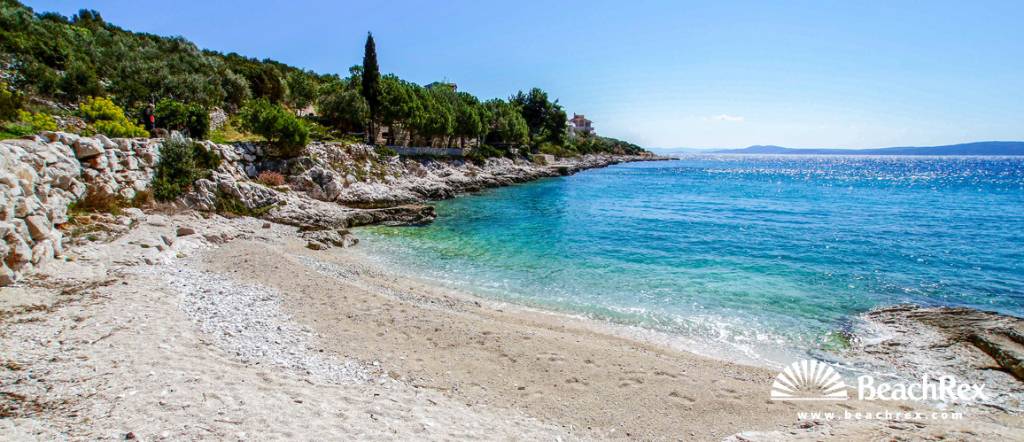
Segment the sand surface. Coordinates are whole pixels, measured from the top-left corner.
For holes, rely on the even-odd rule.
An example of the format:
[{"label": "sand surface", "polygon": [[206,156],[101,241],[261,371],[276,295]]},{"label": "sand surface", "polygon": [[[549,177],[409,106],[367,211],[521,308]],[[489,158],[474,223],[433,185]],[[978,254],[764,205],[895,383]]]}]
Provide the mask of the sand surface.
[{"label": "sand surface", "polygon": [[[600,323],[482,300],[401,275],[365,259],[372,249],[307,250],[292,228],[250,219],[205,218],[189,214],[140,218],[128,234],[110,243],[95,243],[70,250],[73,261],[56,263],[20,287],[4,288],[0,297],[1,393],[0,440],[102,439],[321,440],[540,440],[615,439],[671,440],[908,439],[1010,440],[1024,438],[1020,416],[988,411],[968,414],[962,421],[799,421],[797,411],[933,410],[927,405],[851,401],[819,407],[768,400],[775,371],[711,359],[611,334]],[[198,233],[176,238],[175,228],[186,224]]]}]

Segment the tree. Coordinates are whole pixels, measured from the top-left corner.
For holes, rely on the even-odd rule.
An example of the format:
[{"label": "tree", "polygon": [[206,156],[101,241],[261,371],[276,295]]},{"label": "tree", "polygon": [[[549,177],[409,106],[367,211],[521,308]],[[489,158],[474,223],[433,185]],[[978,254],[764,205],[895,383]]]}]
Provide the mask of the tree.
[{"label": "tree", "polygon": [[369,111],[366,101],[349,80],[338,80],[322,87],[317,103],[317,112],[322,122],[339,130],[347,132],[362,131],[365,127],[365,123],[369,115]]},{"label": "tree", "polygon": [[272,103],[265,97],[248,102],[240,113],[243,129],[264,137],[274,149],[277,156],[290,158],[300,155],[303,151],[309,135],[309,129],[303,121],[287,110],[278,105]]},{"label": "tree", "polygon": [[189,137],[199,139],[205,138],[209,130],[210,121],[208,111],[196,104],[186,104],[170,99],[164,99],[157,103],[155,110],[156,123],[158,127],[185,132]]},{"label": "tree", "polygon": [[221,75],[221,86],[224,90],[225,96],[223,103],[223,108],[229,112],[235,112],[239,110],[245,102],[251,98],[251,91],[248,81],[242,76],[228,69],[224,69]]},{"label": "tree", "polygon": [[481,106],[479,100],[474,96],[468,93],[462,92],[457,93],[456,122],[455,132],[459,139],[461,148],[465,148],[465,139],[468,137],[477,137],[482,143],[484,125],[481,116]]},{"label": "tree", "polygon": [[454,133],[455,121],[454,110],[452,104],[445,96],[445,90],[451,91],[447,88],[430,88],[418,87],[414,89],[418,104],[409,124],[416,134],[432,145],[436,137],[445,137]]},{"label": "tree", "polygon": [[533,88],[527,95],[520,91],[509,100],[519,109],[529,128],[529,134],[535,150],[541,143],[548,142],[561,146],[565,145],[565,125],[567,115],[557,101],[550,101],[546,92],[538,88]]},{"label": "tree", "polygon": [[529,141],[529,131],[526,121],[514,105],[499,99],[494,99],[483,104],[487,114],[486,127],[487,133],[484,140],[487,144],[513,146],[526,145]]},{"label": "tree", "polygon": [[287,77],[288,97],[288,103],[294,108],[299,109],[304,108],[313,102],[316,94],[316,87],[310,73],[297,70],[289,73]]},{"label": "tree", "polygon": [[376,121],[379,115],[381,100],[381,94],[380,73],[377,58],[374,40],[372,34],[368,32],[367,38],[364,49],[364,55],[362,68],[362,94],[365,99],[369,109],[369,118],[370,142],[374,144],[376,136]]}]

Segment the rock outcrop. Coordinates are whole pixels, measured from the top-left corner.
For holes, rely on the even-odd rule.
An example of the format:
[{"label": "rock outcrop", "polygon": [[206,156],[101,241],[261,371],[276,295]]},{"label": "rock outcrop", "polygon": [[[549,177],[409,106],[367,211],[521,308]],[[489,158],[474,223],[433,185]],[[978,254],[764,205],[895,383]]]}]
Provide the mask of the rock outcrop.
[{"label": "rock outcrop", "polygon": [[962,382],[987,385],[987,405],[1016,412],[1024,411],[1024,363],[1024,319],[967,308],[939,307],[921,307],[910,305],[898,305],[870,311],[862,316],[863,321],[855,329],[853,346],[843,356],[844,360],[857,366],[878,368],[887,371],[895,369],[898,374],[911,379],[920,379],[925,373],[933,377],[940,375],[952,375]]},{"label": "rock outcrop", "polygon": [[[303,157],[285,160],[267,158],[261,145],[253,143],[218,144],[202,140],[203,147],[221,156],[221,166],[206,178],[198,180],[179,202],[187,208],[205,211],[232,210],[311,231],[331,231],[369,224],[414,225],[432,222],[436,213],[425,201],[449,198],[465,193],[627,161],[644,160],[650,157],[588,156],[552,165],[537,165],[525,160],[491,159],[480,165],[460,160],[418,160],[379,156],[371,145],[312,143]],[[102,135],[87,137],[61,132],[46,132],[24,139],[0,141],[0,238],[0,258],[0,285],[11,285],[20,275],[63,254],[64,236],[60,227],[68,222],[68,205],[90,194],[127,202],[150,187],[163,139],[111,139]],[[286,186],[272,187],[255,180],[262,171],[277,171],[289,178]],[[351,238],[339,243],[352,245]],[[326,239],[323,244],[337,243]]]}]

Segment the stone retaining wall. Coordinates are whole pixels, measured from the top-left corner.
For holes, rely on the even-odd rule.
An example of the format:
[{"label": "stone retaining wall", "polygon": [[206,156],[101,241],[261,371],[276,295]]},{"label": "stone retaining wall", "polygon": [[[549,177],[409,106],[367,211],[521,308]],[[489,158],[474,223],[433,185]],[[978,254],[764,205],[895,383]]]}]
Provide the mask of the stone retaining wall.
[{"label": "stone retaining wall", "polygon": [[[63,254],[63,235],[57,226],[68,222],[68,205],[90,193],[121,197],[128,200],[149,187],[162,143],[162,139],[111,139],[102,135],[86,137],[60,132],[45,132],[36,137],[0,141],[0,224],[0,259],[0,286],[12,284],[20,275]],[[256,171],[253,165],[259,150],[254,144],[220,145],[205,140],[204,146],[219,153],[223,160],[220,172],[242,179],[255,175]]]}]

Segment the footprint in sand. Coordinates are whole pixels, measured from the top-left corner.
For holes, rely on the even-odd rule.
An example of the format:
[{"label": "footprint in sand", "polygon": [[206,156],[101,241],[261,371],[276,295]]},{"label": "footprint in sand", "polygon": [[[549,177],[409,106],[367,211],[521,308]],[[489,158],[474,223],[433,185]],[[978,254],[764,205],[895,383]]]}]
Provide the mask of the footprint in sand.
[{"label": "footprint in sand", "polygon": [[679,375],[660,370],[654,372],[655,376],[663,377],[667,377],[673,379],[678,379]]},{"label": "footprint in sand", "polygon": [[632,377],[625,377],[619,378],[620,383],[619,386],[621,388],[633,388],[641,386],[644,382],[643,378],[636,376]]},{"label": "footprint in sand", "polygon": [[696,398],[682,394],[677,391],[671,391],[668,395],[672,402],[678,405],[684,405],[686,406],[691,405],[697,402]]},{"label": "footprint in sand", "polygon": [[537,355],[537,360],[545,360],[552,363],[562,364],[566,361],[563,356],[557,353],[549,352],[551,353],[541,353]]}]

